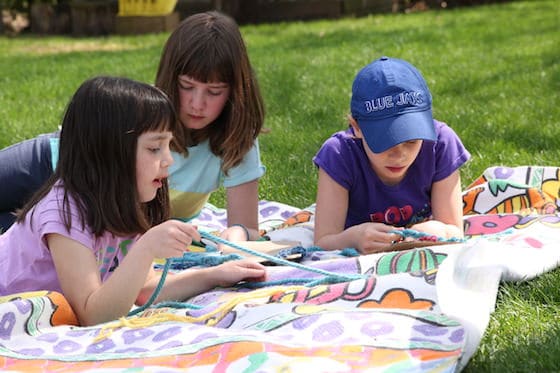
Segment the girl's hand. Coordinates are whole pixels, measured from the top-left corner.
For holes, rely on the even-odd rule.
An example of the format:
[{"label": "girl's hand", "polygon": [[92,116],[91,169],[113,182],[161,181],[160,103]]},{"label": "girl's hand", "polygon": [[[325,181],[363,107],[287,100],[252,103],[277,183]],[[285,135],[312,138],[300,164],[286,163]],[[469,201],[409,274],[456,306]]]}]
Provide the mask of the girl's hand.
[{"label": "girl's hand", "polygon": [[136,246],[141,246],[152,251],[154,258],[160,258],[181,257],[193,240],[200,241],[200,236],[196,227],[191,224],[175,220],[168,220],[148,230],[137,242]]},{"label": "girl's hand", "polygon": [[[229,287],[243,280],[252,281],[266,281],[266,270],[264,266],[253,260],[249,259],[229,261],[217,266],[201,268],[194,268],[174,273],[168,277],[156,301],[170,300],[184,300],[203,293],[216,287]],[[138,304],[143,304],[151,295],[158,284],[159,277],[154,277],[149,286],[144,288]]]},{"label": "girl's hand", "polygon": [[[241,225],[232,225],[220,233],[220,237],[226,240],[231,242],[242,241],[250,241],[250,233],[248,229]],[[238,252],[234,249],[227,245],[223,244],[219,244],[217,249],[221,252],[225,253]]]},{"label": "girl's hand", "polygon": [[248,230],[244,227],[240,225],[232,225],[220,233],[220,237],[226,240],[231,241],[250,241],[250,234]]},{"label": "girl's hand", "polygon": [[348,228],[347,232],[351,234],[355,237],[355,247],[361,254],[369,254],[381,251],[387,249],[392,244],[402,240],[402,236],[395,233],[389,233],[392,231],[397,230],[401,230],[403,229],[380,223],[365,223]]},{"label": "girl's hand", "polygon": [[440,221],[434,220],[428,220],[411,226],[411,229],[422,232],[430,234],[438,237],[445,238],[462,238],[463,236],[461,229],[454,225],[450,224],[446,224]]},{"label": "girl's hand", "polygon": [[215,286],[228,287],[233,285],[243,280],[247,280],[261,282],[266,280],[266,267],[256,261],[248,259],[236,260],[226,262],[218,266],[214,267],[213,276],[215,279]]}]

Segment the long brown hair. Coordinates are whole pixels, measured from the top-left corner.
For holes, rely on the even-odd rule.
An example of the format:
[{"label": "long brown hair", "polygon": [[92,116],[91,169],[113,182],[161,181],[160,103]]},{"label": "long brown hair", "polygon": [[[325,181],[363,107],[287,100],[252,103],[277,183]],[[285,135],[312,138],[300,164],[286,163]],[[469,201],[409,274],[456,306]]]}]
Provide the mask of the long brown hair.
[{"label": "long brown hair", "polygon": [[209,138],[210,150],[223,160],[222,170],[226,173],[232,167],[237,166],[253,145],[263,126],[265,111],[257,81],[249,60],[246,47],[237,24],[232,18],[216,11],[211,11],[190,16],[183,20],[170,36],[165,45],[161,58],[156,78],[156,86],[162,89],[168,95],[178,111],[179,106],[178,79],[179,75],[184,75],[201,82],[218,82],[227,83],[230,87],[230,96],[220,116],[204,129],[194,130],[181,126],[180,132],[175,135],[173,150],[188,155],[186,147]]},{"label": "long brown hair", "polygon": [[60,136],[59,158],[55,172],[18,213],[17,222],[23,221],[32,209],[57,184],[63,188],[62,218],[69,232],[73,223],[70,208],[70,200],[74,200],[77,206],[82,229],[87,225],[97,237],[108,231],[118,235],[139,234],[170,217],[170,209],[167,182],[158,191],[155,198],[147,203],[140,203],[137,189],[136,172],[137,137],[148,131],[176,131],[177,122],[173,106],[162,91],[150,85],[125,78],[100,76],[85,81],[78,89],[70,101],[64,114]]}]

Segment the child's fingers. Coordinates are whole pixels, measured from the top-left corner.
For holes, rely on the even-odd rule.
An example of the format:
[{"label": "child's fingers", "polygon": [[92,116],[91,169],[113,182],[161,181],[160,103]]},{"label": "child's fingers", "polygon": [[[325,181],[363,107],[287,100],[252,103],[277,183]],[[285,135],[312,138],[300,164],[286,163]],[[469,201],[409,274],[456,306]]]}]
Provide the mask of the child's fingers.
[{"label": "child's fingers", "polygon": [[237,263],[240,265],[247,268],[251,268],[261,270],[266,270],[266,267],[260,263],[257,262],[253,260],[242,260]]},{"label": "child's fingers", "polygon": [[406,238],[404,236],[397,233],[392,233],[390,234],[391,238],[391,244],[394,244],[402,241]]},{"label": "child's fingers", "polygon": [[[265,281],[266,277],[266,270],[263,265],[261,269],[255,266],[248,266],[243,268],[243,278],[250,281]],[[253,262],[257,265],[259,263]]]},{"label": "child's fingers", "polygon": [[184,234],[183,238],[185,244],[190,245],[192,241],[193,240],[200,241],[201,239],[200,233],[198,232],[197,227],[189,223],[181,222],[182,221],[177,221],[176,220],[178,229]]}]

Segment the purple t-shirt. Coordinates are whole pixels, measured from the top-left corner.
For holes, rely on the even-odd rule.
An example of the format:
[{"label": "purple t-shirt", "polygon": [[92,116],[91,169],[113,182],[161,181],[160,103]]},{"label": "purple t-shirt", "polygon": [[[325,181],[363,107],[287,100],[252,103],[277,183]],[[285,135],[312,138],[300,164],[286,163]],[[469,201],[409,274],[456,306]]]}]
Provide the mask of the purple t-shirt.
[{"label": "purple t-shirt", "polygon": [[46,235],[50,233],[57,233],[75,240],[90,249],[96,258],[102,281],[106,280],[123,259],[131,245],[137,240],[139,236],[125,237],[116,237],[108,232],[96,238],[87,225],[83,230],[75,203],[71,201],[72,226],[69,234],[66,229],[61,215],[62,197],[62,188],[56,186],[28,213],[24,222],[12,225],[4,234],[0,235],[0,296],[22,292],[45,290],[62,292],[49,249],[46,244]]},{"label": "purple t-shirt", "polygon": [[323,145],[313,159],[314,163],[321,168],[335,181],[349,191],[349,197],[345,228],[367,222],[380,222],[394,226],[408,226],[425,220],[431,217],[431,192],[432,184],[449,176],[469,159],[470,155],[454,131],[444,123],[434,120],[437,136],[437,141],[423,141],[419,154],[400,183],[390,186],[383,183],[372,169],[360,139],[354,137],[352,129],[335,133]]}]

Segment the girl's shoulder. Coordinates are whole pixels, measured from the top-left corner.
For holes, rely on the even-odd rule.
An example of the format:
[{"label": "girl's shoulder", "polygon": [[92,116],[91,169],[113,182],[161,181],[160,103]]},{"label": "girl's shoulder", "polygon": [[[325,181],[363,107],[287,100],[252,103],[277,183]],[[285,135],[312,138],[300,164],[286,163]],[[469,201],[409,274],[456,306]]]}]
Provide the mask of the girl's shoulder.
[{"label": "girl's shoulder", "polygon": [[324,169],[327,168],[327,164],[339,164],[343,163],[352,165],[353,164],[360,164],[366,161],[367,157],[360,139],[356,138],[350,127],[349,129],[337,132],[331,135],[323,144],[317,152],[313,159],[316,164]]},{"label": "girl's shoulder", "polygon": [[34,206],[30,212],[32,212],[33,219],[39,222],[56,222],[63,221],[64,213],[68,212],[77,219],[78,217],[77,209],[75,200],[70,196],[65,196],[65,191],[61,182],[56,182],[48,193]]},{"label": "girl's shoulder", "polygon": [[434,119],[434,124],[437,136],[438,136],[438,142],[441,141],[447,141],[450,139],[454,139],[459,137],[456,133],[447,123]]},{"label": "girl's shoulder", "polygon": [[355,137],[353,132],[351,128],[347,128],[349,129],[339,131],[334,133],[323,143],[323,147],[332,147],[337,148],[350,146],[354,146],[361,142]]},{"label": "girl's shoulder", "polygon": [[27,232],[31,236],[37,237],[42,241],[46,234],[57,233],[64,235],[68,235],[68,230],[65,223],[65,214],[69,213],[71,220],[72,231],[75,231],[82,235],[90,236],[92,231],[82,226],[75,202],[70,196],[65,196],[64,189],[61,183],[57,182],[51,188],[44,197],[37,202],[26,214],[22,220],[16,224],[21,232]]},{"label": "girl's shoulder", "polygon": [[[135,235],[124,237],[118,237],[108,231],[103,232],[100,236],[96,236],[90,226],[84,222],[77,206],[77,202],[70,194],[66,194],[62,182],[56,182],[46,196],[33,207],[32,224],[38,228],[38,232],[42,235],[49,233],[57,233],[74,240],[96,252],[101,247],[118,247],[122,242],[127,241],[133,242],[139,238]],[[68,215],[71,218],[69,231],[67,228],[65,219]]]},{"label": "girl's shoulder", "polygon": [[[64,188],[61,182],[57,181],[52,187],[48,193],[39,201],[35,207],[35,209],[47,207],[51,207],[60,208],[61,205],[64,199]],[[71,198],[70,201],[71,203],[75,203]]]}]

